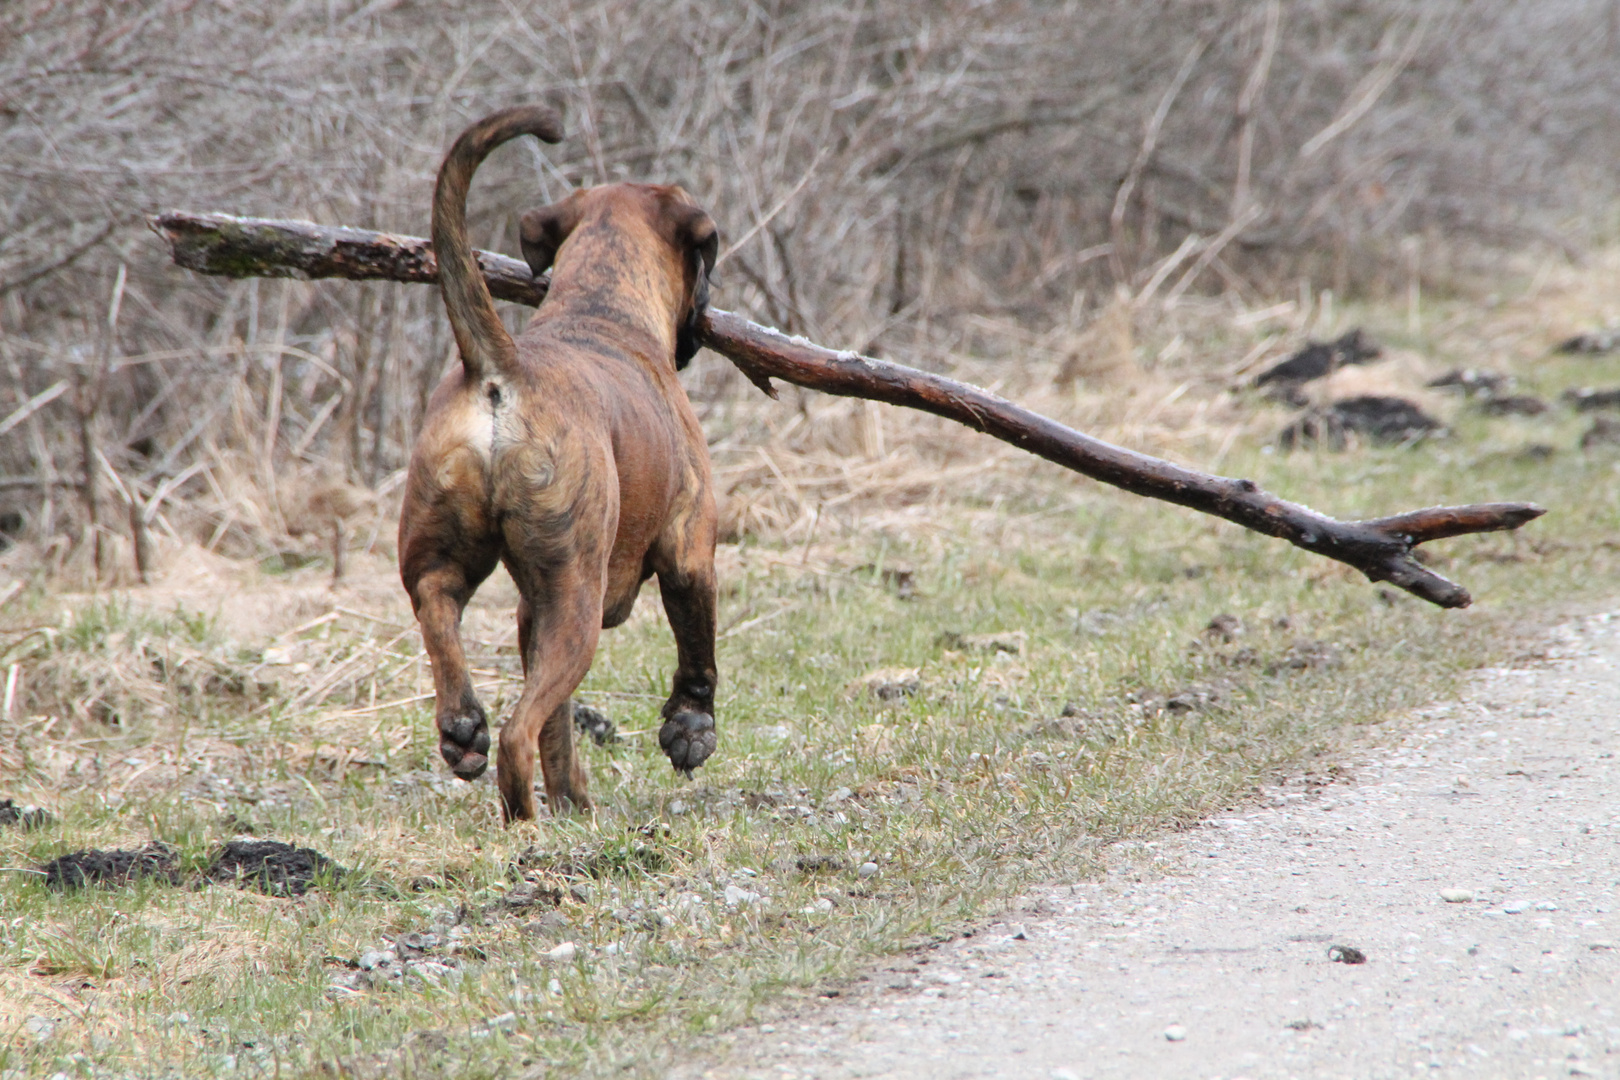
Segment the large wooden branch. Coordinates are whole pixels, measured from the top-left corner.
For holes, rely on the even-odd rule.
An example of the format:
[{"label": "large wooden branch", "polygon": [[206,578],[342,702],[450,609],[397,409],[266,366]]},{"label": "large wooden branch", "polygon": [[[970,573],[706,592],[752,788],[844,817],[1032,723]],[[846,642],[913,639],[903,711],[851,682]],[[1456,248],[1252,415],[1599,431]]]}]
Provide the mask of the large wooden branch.
[{"label": "large wooden branch", "polygon": [[[1253,481],[1212,476],[1094,439],[982,389],[932,373],[852,353],[833,351],[758,325],[734,313],[711,308],[699,330],[700,342],[731,360],[760,388],[775,397],[771,377],[829,393],[915,408],[954,420],[1084,475],[1128,491],[1208,513],[1354,567],[1374,581],[1386,581],[1441,607],[1466,607],[1472,600],[1467,590],[1420,564],[1412,550],[1426,541],[1473,533],[1515,529],[1546,512],[1531,503],[1497,503],[1431,508],[1368,521],[1341,522],[1263,491]],[[171,212],[149,219],[153,229],[168,241],[175,263],[199,272],[232,276],[373,279],[428,283],[437,281],[433,253],[425,239],[299,222]],[[549,281],[532,277],[524,262],[481,251],[476,254],[495,297],[536,307],[543,300]]]}]

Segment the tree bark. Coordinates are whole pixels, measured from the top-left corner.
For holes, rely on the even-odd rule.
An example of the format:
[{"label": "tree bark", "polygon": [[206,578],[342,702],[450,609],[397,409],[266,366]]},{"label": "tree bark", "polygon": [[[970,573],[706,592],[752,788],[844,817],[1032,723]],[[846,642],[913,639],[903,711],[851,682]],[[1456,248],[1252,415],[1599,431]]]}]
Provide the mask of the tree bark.
[{"label": "tree bark", "polygon": [[[1387,582],[1441,607],[1466,607],[1472,600],[1466,589],[1420,564],[1412,550],[1424,542],[1464,534],[1515,529],[1545,513],[1544,508],[1528,503],[1496,503],[1430,508],[1362,522],[1342,522],[1264,491],[1251,481],[1206,474],[1094,439],[980,388],[928,372],[849,352],[834,351],[753,323],[737,314],[711,308],[698,329],[700,342],[731,360],[755,385],[774,398],[772,377],[828,393],[914,408],[951,419],[1089,477],[1133,493],[1189,507],[1352,566],[1372,580]],[[150,226],[169,243],[175,263],[195,271],[232,276],[333,277],[431,283],[437,279],[431,246],[423,239],[298,222],[170,212],[150,219]],[[523,262],[480,250],[475,254],[495,297],[536,307],[544,299],[549,280],[533,277]]]}]

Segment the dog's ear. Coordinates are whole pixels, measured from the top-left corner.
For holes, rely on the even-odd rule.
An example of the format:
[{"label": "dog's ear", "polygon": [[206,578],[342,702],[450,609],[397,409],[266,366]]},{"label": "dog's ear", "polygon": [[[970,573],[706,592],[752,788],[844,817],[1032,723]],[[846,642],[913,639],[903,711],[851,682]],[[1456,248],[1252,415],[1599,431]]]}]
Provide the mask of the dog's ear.
[{"label": "dog's ear", "polygon": [[687,253],[692,262],[694,277],[691,307],[678,330],[675,357],[677,370],[684,369],[699,349],[696,328],[709,303],[712,273],[718,255],[719,237],[718,230],[710,215],[697,206],[688,204],[674,208],[676,241]]},{"label": "dog's ear", "polygon": [[573,195],[561,202],[527,212],[520,218],[520,243],[525,260],[536,277],[552,266],[558,250],[580,221],[580,203]]}]

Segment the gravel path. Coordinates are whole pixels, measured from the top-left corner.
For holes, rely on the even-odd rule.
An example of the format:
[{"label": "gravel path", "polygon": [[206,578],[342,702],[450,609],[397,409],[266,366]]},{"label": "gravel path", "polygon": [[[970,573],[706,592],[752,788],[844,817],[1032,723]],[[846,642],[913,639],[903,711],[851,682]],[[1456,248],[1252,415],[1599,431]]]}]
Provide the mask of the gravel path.
[{"label": "gravel path", "polygon": [[[1285,784],[1265,804],[1155,843],[1119,846],[1105,881],[1037,890],[1006,921],[870,973],[840,997],[776,1024],[742,1031],[727,1057],[674,1074],[723,1078],[1200,1078],[1481,1076],[1517,1078],[1620,1075],[1620,634],[1618,613],[1586,618],[1557,631],[1545,659],[1479,674],[1460,701],[1423,710],[1398,746],[1366,753],[1343,782],[1316,789]],[[1361,950],[1365,963],[1333,962],[1333,945]]]}]

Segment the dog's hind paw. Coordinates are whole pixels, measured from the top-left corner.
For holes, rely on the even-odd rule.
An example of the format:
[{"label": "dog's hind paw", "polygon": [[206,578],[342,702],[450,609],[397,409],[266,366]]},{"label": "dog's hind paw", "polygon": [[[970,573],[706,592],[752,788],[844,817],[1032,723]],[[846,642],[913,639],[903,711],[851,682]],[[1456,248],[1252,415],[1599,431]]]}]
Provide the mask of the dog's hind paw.
[{"label": "dog's hind paw", "polygon": [[481,714],[442,718],[439,721],[441,755],[457,777],[468,781],[475,780],[485,772],[488,766],[488,753],[491,743],[486,720]]},{"label": "dog's hind paw", "polygon": [[671,761],[673,767],[689,776],[707,760],[717,746],[717,736],[713,717],[707,714],[682,710],[676,713],[663,723],[659,731],[659,744]]}]

